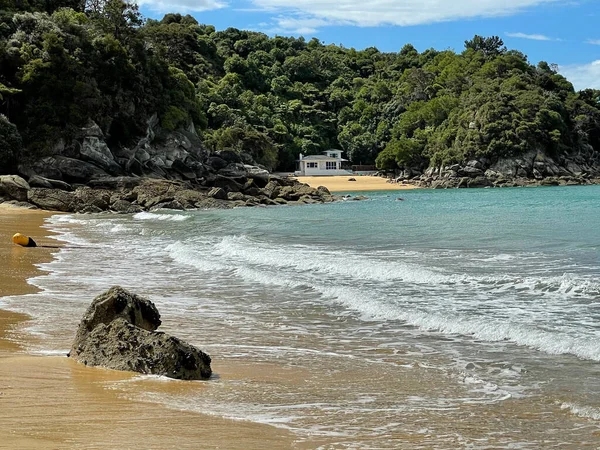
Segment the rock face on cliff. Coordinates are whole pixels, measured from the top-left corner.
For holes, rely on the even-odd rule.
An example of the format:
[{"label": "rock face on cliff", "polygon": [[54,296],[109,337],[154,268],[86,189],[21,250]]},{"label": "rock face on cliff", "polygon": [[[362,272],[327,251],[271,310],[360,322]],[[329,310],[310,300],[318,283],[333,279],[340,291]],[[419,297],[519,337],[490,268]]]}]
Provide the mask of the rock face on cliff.
[{"label": "rock face on cliff", "polygon": [[511,187],[545,185],[575,185],[596,184],[600,183],[600,155],[590,150],[588,157],[558,158],[551,157],[540,151],[527,153],[517,157],[499,159],[493,162],[485,158],[468,161],[462,164],[455,164],[442,167],[430,167],[423,173],[415,169],[407,169],[400,174],[396,181],[407,181],[418,186],[437,189],[454,188],[485,187]]},{"label": "rock face on cliff", "polygon": [[116,286],[95,298],[85,314],[80,324],[69,356],[84,364],[92,366],[100,366],[116,370],[131,371],[147,374],[152,374],[185,380],[208,379],[211,375],[211,358],[200,350],[174,337],[156,330],[161,324],[160,315],[154,304],[148,300]]}]

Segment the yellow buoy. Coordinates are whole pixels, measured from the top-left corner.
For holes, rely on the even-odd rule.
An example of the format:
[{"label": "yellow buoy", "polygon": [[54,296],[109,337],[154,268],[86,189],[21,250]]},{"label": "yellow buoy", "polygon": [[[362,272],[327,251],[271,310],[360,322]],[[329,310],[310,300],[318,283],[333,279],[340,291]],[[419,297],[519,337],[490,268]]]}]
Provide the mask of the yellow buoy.
[{"label": "yellow buoy", "polygon": [[36,247],[37,245],[35,241],[27,236],[21,234],[21,233],[17,233],[12,237],[13,243],[25,247]]}]

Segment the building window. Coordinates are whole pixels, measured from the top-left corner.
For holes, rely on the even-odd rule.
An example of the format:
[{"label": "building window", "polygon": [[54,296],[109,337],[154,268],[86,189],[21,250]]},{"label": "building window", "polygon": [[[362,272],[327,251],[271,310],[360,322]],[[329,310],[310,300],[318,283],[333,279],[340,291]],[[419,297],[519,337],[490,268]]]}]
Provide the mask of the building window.
[{"label": "building window", "polygon": [[316,162],[307,162],[307,168],[316,168],[318,167],[318,163]]},{"label": "building window", "polygon": [[337,162],[334,161],[334,162],[327,161],[326,164],[326,170],[337,170]]}]

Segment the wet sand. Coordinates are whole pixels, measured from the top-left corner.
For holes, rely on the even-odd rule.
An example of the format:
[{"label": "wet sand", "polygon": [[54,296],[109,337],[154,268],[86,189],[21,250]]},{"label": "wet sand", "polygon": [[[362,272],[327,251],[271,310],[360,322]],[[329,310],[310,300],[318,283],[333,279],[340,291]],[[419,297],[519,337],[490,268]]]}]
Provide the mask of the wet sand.
[{"label": "wet sand", "polygon": [[[417,189],[412,185],[397,183],[389,183],[386,178],[374,176],[356,176],[350,175],[348,176],[328,176],[296,177],[298,181],[305,183],[313,187],[325,186],[332,192],[349,192],[372,191],[393,191]],[[349,179],[354,179],[357,181],[349,181]]]},{"label": "wet sand", "polygon": [[[287,432],[270,426],[231,420],[188,412],[169,409],[161,405],[131,401],[118,390],[110,388],[111,384],[130,380],[135,374],[86,367],[63,356],[33,356],[26,353],[28,342],[35,338],[19,329],[29,319],[26,315],[0,310],[0,449],[112,449],[119,448],[142,449],[188,449],[209,448],[239,449],[294,448],[294,436]],[[0,280],[0,296],[29,294],[37,290],[25,280],[40,273],[35,264],[51,260],[53,250],[41,248],[22,248],[12,244],[10,237],[17,231],[32,236],[40,244],[56,245],[56,241],[47,238],[49,232],[39,227],[51,213],[8,208],[0,205]],[[168,382],[148,380],[142,383],[132,383],[133,396],[147,388],[167,392],[198,394],[205,386],[205,382]],[[238,369],[214,366],[215,374],[222,377],[245,377]]]}]

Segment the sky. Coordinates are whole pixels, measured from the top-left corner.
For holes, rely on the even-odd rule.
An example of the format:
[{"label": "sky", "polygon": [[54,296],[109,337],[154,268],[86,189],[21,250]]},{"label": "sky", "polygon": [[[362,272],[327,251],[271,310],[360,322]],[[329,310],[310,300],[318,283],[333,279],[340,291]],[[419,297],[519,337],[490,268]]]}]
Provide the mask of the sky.
[{"label": "sky", "polygon": [[398,51],[409,42],[421,52],[431,47],[439,50],[452,49],[458,52],[463,50],[465,41],[477,34],[484,36],[500,36],[508,48],[518,50],[527,55],[531,63],[536,64],[540,61],[557,64],[561,73],[573,83],[576,89],[600,88],[600,0],[137,0],[144,16],[159,19],[167,12],[176,12],[192,15],[201,23],[214,25],[218,31],[230,27],[263,32],[269,35],[303,36],[308,40],[315,37],[326,44],[331,43],[359,49],[374,47],[386,52]]}]

